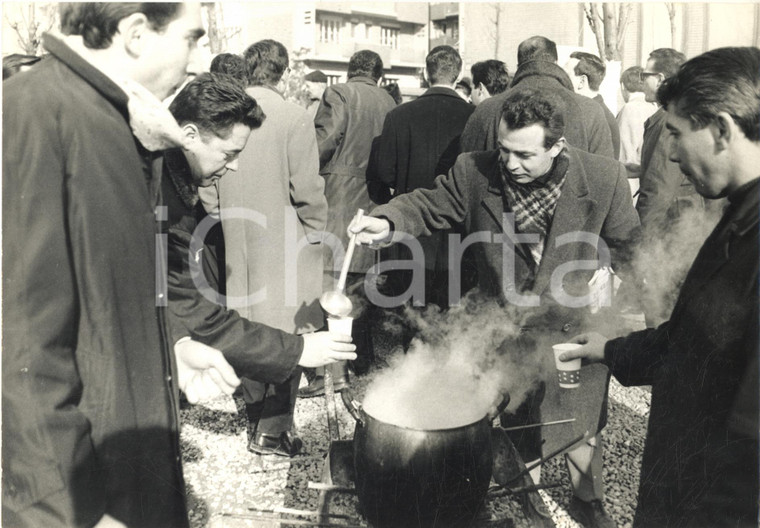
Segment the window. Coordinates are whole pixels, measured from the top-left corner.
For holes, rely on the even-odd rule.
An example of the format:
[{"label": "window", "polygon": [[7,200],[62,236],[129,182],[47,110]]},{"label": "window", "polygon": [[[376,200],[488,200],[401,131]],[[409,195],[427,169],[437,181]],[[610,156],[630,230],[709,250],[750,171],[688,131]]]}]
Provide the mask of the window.
[{"label": "window", "polygon": [[398,49],[399,33],[399,29],[393,28],[381,27],[381,45],[390,47],[393,49]]},{"label": "window", "polygon": [[320,34],[319,41],[322,43],[340,43],[340,35],[343,21],[339,19],[329,18],[321,18],[319,21]]}]

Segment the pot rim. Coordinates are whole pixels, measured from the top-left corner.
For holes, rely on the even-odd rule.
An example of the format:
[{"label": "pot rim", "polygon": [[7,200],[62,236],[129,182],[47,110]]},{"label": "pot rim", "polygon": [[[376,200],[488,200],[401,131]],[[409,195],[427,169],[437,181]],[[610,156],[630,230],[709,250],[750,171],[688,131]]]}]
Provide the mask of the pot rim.
[{"label": "pot rim", "polygon": [[373,415],[364,408],[362,410],[366,416],[371,418],[375,421],[388,426],[411,431],[424,432],[434,432],[455,431],[455,430],[468,428],[478,424],[484,420],[490,423],[489,414],[485,412],[484,416],[472,422],[462,425],[452,427],[429,429],[424,429],[399,425],[382,420]]}]

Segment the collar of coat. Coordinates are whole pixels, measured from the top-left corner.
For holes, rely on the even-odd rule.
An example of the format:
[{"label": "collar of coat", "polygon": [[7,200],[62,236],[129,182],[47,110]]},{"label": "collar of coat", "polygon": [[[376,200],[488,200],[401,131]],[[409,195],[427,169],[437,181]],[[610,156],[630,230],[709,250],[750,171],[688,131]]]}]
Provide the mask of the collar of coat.
[{"label": "collar of coat", "polygon": [[128,106],[129,96],[116,83],[69,47],[60,39],[49,33],[44,33],[42,37],[42,43],[45,50],[62,62],[100,93],[107,100],[128,120],[129,116]]},{"label": "collar of coat", "polygon": [[456,91],[452,88],[447,87],[443,86],[434,86],[426,90],[420,97],[432,96],[437,95],[442,95],[446,96],[455,97],[461,100],[467,104]]},{"label": "collar of coat", "polygon": [[165,174],[169,179],[184,205],[190,210],[194,209],[199,202],[198,187],[193,183],[191,170],[183,151],[177,148],[166,151],[164,157],[164,164],[166,168]]},{"label": "collar of coat", "polygon": [[356,76],[347,80],[347,83],[361,83],[371,85],[377,87],[377,82],[371,78],[370,77],[360,76]]},{"label": "collar of coat", "polygon": [[538,60],[526,61],[519,66],[509,87],[513,87],[523,80],[528,77],[537,76],[552,78],[565,88],[573,92],[573,85],[567,73],[559,66],[553,62]]}]

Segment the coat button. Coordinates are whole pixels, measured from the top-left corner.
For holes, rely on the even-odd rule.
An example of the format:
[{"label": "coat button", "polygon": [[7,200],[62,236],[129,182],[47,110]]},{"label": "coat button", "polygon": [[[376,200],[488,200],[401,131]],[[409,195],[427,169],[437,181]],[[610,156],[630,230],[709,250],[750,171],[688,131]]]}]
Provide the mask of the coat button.
[{"label": "coat button", "polygon": [[167,382],[171,382],[172,381],[172,377],[171,375],[167,375],[165,379]]},{"label": "coat button", "polygon": [[568,332],[572,329],[572,325],[569,323],[565,323],[562,328],[562,332]]}]

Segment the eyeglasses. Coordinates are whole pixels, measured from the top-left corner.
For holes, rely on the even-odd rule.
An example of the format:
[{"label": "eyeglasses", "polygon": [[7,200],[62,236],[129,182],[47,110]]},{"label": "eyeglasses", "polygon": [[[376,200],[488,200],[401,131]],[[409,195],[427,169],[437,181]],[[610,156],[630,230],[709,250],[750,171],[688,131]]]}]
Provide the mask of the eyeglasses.
[{"label": "eyeglasses", "polygon": [[645,82],[647,77],[660,75],[660,73],[656,72],[649,72],[641,71],[639,75],[640,79],[641,82]]}]

